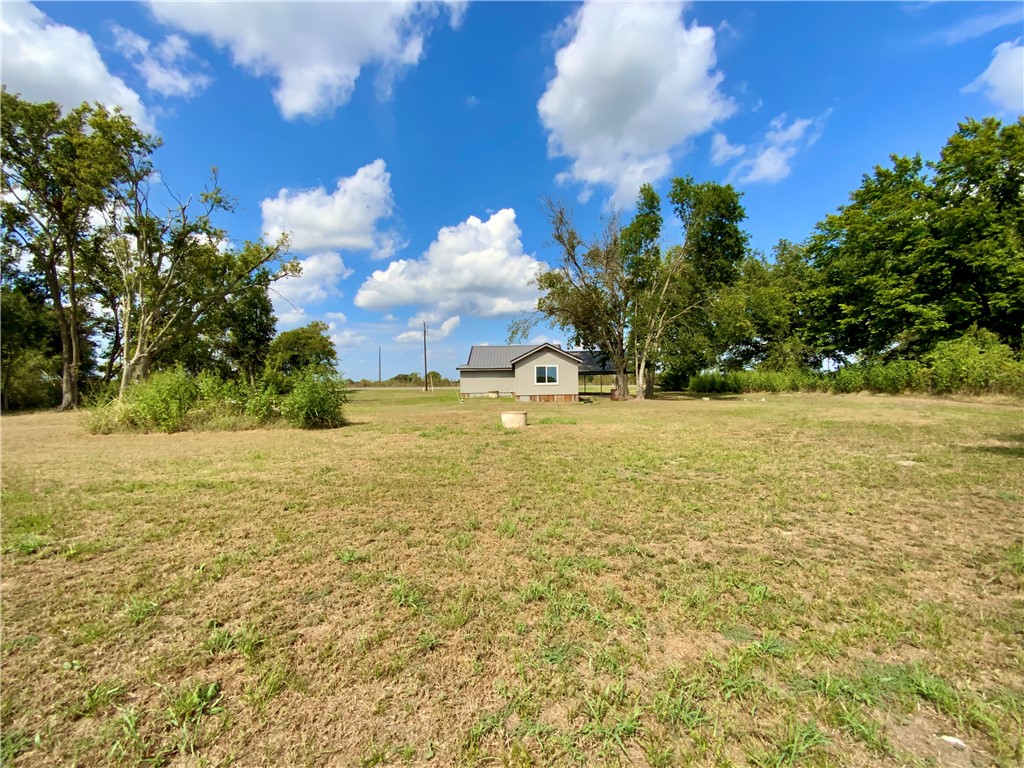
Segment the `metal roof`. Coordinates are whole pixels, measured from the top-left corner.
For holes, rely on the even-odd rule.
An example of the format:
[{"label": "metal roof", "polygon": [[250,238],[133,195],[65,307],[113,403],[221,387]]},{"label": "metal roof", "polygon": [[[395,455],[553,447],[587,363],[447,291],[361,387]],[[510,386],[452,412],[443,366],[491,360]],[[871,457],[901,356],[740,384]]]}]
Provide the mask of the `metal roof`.
[{"label": "metal roof", "polygon": [[[472,345],[467,363],[457,367],[457,370],[512,370],[512,361],[529,354],[533,350],[546,345]],[[614,369],[609,365],[603,353],[584,350],[564,350],[558,349],[564,353],[570,354],[580,360],[579,374],[590,374],[614,373]]]},{"label": "metal roof", "polygon": [[466,364],[462,366],[458,366],[458,370],[472,369],[485,370],[500,370],[512,368],[511,361],[540,345],[530,345],[513,345],[503,346],[481,345],[471,347],[469,358]]}]

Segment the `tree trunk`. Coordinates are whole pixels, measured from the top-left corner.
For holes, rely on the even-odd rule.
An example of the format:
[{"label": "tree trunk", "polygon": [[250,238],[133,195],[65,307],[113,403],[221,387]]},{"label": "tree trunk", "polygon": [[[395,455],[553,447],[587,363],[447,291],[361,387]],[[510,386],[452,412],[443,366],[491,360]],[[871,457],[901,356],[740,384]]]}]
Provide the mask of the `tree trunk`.
[{"label": "tree trunk", "polygon": [[[69,280],[68,287],[68,292],[70,304],[70,310],[68,323],[71,340],[71,365],[73,378],[72,383],[72,408],[78,407],[80,400],[79,395],[78,378],[81,365],[81,355],[80,348],[81,340],[79,334],[79,308],[77,296],[75,270],[74,249],[69,245],[67,251],[69,268],[68,273]],[[71,243],[69,238],[65,238],[67,242]]]},{"label": "tree trunk", "polygon": [[630,398],[628,379],[628,373],[624,365],[622,368],[616,370],[616,389],[620,400],[626,400]]},{"label": "tree trunk", "polygon": [[75,408],[78,400],[77,383],[77,369],[74,362],[72,335],[68,317],[62,302],[62,294],[55,264],[51,261],[47,263],[44,271],[47,285],[57,321],[61,339],[62,383],[62,400],[57,410],[63,411]]},{"label": "tree trunk", "polygon": [[638,361],[635,368],[636,376],[636,399],[645,399],[646,393],[646,388],[644,385],[646,374],[646,368],[644,363]]}]

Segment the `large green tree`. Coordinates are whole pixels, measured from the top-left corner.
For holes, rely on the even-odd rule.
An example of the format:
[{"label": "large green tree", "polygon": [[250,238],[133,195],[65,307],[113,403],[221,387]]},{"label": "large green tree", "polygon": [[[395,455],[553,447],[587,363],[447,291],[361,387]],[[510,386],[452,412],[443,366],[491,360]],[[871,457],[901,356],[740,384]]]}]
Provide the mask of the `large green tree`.
[{"label": "large green tree", "polygon": [[52,314],[46,306],[45,293],[28,282],[5,281],[0,288],[0,408],[5,411],[13,408],[56,404],[46,401],[50,378],[60,374],[59,351],[59,336],[55,339],[55,325]]},{"label": "large green tree", "polygon": [[725,369],[733,370],[757,366],[772,370],[814,367],[822,362],[820,354],[807,339],[804,303],[813,274],[802,246],[782,239],[774,248],[770,259],[758,254],[750,254],[739,264],[739,279],[720,295],[712,307],[707,333],[715,338],[712,346],[718,355],[718,365]]},{"label": "large green tree", "polygon": [[740,265],[746,252],[748,236],[741,226],[747,215],[740,201],[741,195],[730,185],[722,185],[715,182],[696,182],[690,177],[674,178],[668,197],[684,232],[683,244],[668,249],[666,290],[656,298],[657,311],[664,320],[656,346],[658,361],[666,371],[668,380],[680,380],[701,369],[717,357],[720,333],[716,317],[728,295],[728,289],[740,277]]},{"label": "large green tree", "polygon": [[113,199],[104,231],[106,251],[114,281],[108,293],[117,303],[110,309],[119,319],[121,342],[121,395],[135,381],[146,378],[154,361],[171,348],[180,348],[191,337],[197,337],[204,323],[221,313],[231,296],[242,296],[273,281],[299,273],[298,261],[288,258],[288,237],[283,235],[274,243],[246,242],[239,248],[229,245],[227,232],[214,223],[215,215],[233,211],[233,202],[221,191],[215,169],[212,184],[193,201],[176,202],[159,214],[150,203],[150,188],[154,171],[147,155],[134,156],[131,171]]},{"label": "large green tree", "polygon": [[816,344],[832,357],[879,356],[920,357],[940,341],[957,337],[974,325],[997,333],[1005,342],[1020,348],[1024,308],[1024,118],[1007,126],[992,118],[961,123],[935,163],[926,164],[920,157],[892,156],[890,167],[877,167],[851,195],[850,202],[819,223],[806,248],[816,273],[816,283],[806,299]]},{"label": "large green tree", "polygon": [[78,405],[83,313],[79,269],[81,255],[93,234],[92,217],[107,206],[111,192],[128,172],[128,159],[136,153],[149,153],[155,143],[136,128],[131,119],[119,111],[110,112],[102,106],[84,104],[64,114],[57,103],[34,104],[4,90],[0,96],[0,152],[3,158],[0,188],[4,247],[29,253],[34,270],[43,277],[61,337],[62,381],[61,410]]},{"label": "large green tree", "polygon": [[337,361],[336,347],[328,334],[328,325],[320,321],[314,321],[305,326],[283,332],[277,335],[270,344],[266,358],[264,377],[266,382],[280,391],[287,391],[290,387],[290,381],[298,374],[309,369],[333,374]]}]

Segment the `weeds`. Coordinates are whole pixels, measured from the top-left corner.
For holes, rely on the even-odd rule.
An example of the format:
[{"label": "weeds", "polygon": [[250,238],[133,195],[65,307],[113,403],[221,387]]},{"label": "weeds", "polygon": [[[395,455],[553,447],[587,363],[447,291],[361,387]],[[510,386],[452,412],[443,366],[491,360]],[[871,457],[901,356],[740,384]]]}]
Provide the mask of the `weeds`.
[{"label": "weeds", "polygon": [[87,690],[82,700],[73,709],[73,714],[80,717],[94,715],[109,707],[125,693],[125,685],[120,681],[114,679],[98,683]]},{"label": "weeds", "polygon": [[159,609],[159,605],[153,601],[136,597],[131,597],[125,604],[123,612],[130,623],[134,625],[139,625],[155,615]]},{"label": "weeds", "polygon": [[219,684],[197,682],[181,686],[177,691],[167,694],[167,707],[165,711],[166,722],[177,734],[176,746],[179,753],[194,755],[201,738],[201,730],[207,718],[222,713],[225,709],[219,704],[222,697]]}]

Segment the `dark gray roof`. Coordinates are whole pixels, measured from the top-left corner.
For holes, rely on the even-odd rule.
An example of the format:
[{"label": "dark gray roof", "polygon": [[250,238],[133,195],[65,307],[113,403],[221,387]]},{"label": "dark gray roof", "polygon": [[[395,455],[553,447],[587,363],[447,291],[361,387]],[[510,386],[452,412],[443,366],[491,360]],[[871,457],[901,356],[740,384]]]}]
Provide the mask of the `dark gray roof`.
[{"label": "dark gray roof", "polygon": [[604,353],[598,351],[578,350],[570,350],[571,353],[580,359],[579,374],[614,374],[615,370],[611,365]]},{"label": "dark gray roof", "polygon": [[522,345],[494,346],[489,345],[471,346],[469,358],[466,364],[457,368],[459,370],[471,369],[486,370],[495,370],[512,369],[511,361],[535,348],[537,345]]},{"label": "dark gray roof", "polygon": [[[512,361],[543,345],[478,345],[471,348],[468,361],[465,365],[458,366],[456,370],[512,370]],[[602,353],[583,350],[560,350],[580,359],[580,374],[614,373],[614,369],[610,367]]]}]

